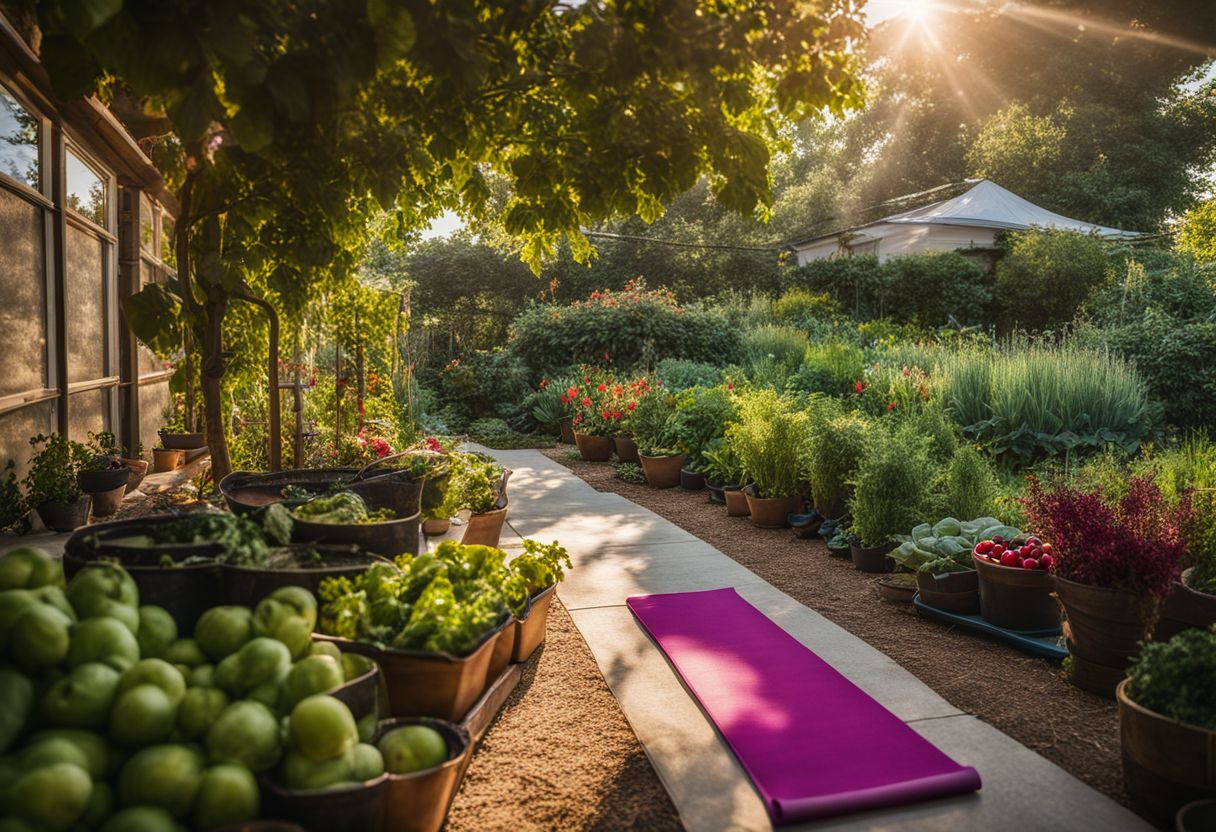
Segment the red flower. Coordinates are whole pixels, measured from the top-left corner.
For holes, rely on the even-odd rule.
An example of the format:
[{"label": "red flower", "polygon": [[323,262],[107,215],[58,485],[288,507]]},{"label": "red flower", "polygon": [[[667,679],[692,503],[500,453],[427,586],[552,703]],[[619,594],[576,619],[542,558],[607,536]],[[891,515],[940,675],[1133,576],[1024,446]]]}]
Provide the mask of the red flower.
[{"label": "red flower", "polygon": [[539,384],[539,389],[543,390],[547,388],[550,383],[547,378],[543,378]]},{"label": "red flower", "polygon": [[581,401],[581,405],[588,407],[592,405],[592,401],[590,397],[584,397]]},{"label": "red flower", "polygon": [[627,406],[629,411],[633,411],[636,407],[636,402],[630,401]]},{"label": "red flower", "polygon": [[576,398],[578,393],[578,388],[575,386],[570,386],[567,391],[567,395],[571,401]]},{"label": "red flower", "polygon": [[733,391],[735,388],[733,383],[728,383],[727,388],[729,391]]},{"label": "red flower", "polygon": [[854,385],[854,389],[857,395],[863,394],[864,386],[861,381],[857,381]]},{"label": "red flower", "polygon": [[609,411],[605,410],[601,412],[601,416],[605,421],[609,419],[610,415]]},{"label": "red flower", "polygon": [[887,406],[886,410],[889,412],[895,409],[896,406],[896,402],[892,401]]},{"label": "red flower", "polygon": [[617,419],[619,420],[622,416],[621,411],[617,410],[612,413],[612,417],[613,419]]},{"label": "red flower", "polygon": [[905,366],[902,370],[902,373],[904,377],[908,377],[910,376],[910,372],[909,368]]},{"label": "red flower", "polygon": [[609,361],[610,359],[609,353],[608,351],[604,351],[603,356],[604,361]]},{"label": "red flower", "polygon": [[584,383],[590,384],[590,378],[589,376],[585,376],[584,379]]},{"label": "red flower", "polygon": [[597,387],[597,391],[602,393],[606,391],[606,386],[604,383],[600,383]]}]

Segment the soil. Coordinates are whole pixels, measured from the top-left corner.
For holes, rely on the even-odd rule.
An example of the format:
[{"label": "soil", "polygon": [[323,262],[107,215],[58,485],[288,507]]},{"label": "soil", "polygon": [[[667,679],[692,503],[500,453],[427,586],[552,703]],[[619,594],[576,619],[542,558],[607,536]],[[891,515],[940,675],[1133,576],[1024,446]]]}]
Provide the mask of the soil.
[{"label": "soil", "polygon": [[1101,792],[1126,805],[1131,805],[1123,790],[1120,743],[1116,703],[1079,690],[1064,680],[1059,664],[1031,656],[977,634],[919,616],[910,604],[879,601],[875,577],[855,570],[850,559],[830,556],[822,540],[798,540],[791,529],[768,530],[755,527],[747,517],[727,517],[723,507],[708,502],[708,492],[688,492],[681,489],[658,490],[617,480],[612,464],[582,462],[568,446],[542,451],[597,489],[616,493],[651,510],[707,542],[786,593],[877,648],[926,683],[958,709],[981,718]]},{"label": "soil", "polygon": [[478,749],[451,808],[445,829],[449,832],[552,830],[682,830],[678,815],[603,678],[590,651],[564,607],[555,599],[550,609],[545,645],[523,667],[523,676]]}]

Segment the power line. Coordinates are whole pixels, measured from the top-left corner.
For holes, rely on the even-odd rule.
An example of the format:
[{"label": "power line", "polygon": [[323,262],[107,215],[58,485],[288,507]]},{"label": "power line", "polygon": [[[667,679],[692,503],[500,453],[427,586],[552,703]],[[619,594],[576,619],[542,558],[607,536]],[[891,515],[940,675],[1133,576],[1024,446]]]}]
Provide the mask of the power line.
[{"label": "power line", "polygon": [[783,247],[764,247],[721,244],[693,243],[631,235],[586,230],[582,232],[585,236],[636,242],[650,243],[674,247],[699,249],[737,251],[746,252],[779,253],[783,251]]}]

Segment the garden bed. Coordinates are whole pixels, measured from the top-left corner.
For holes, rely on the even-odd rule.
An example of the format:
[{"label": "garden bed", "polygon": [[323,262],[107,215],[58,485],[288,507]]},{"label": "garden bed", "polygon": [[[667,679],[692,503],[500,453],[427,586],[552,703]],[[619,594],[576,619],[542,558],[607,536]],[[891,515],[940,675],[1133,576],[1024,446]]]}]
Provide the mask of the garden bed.
[{"label": "garden bed", "polygon": [[728,517],[724,509],[710,503],[704,493],[652,489],[618,480],[611,465],[584,463],[563,448],[543,452],[599,490],[615,492],[687,530],[751,570],[769,583],[871,644],[917,676],[957,708],[981,718],[1106,795],[1127,805],[1122,783],[1119,730],[1115,703],[1084,692],[1063,680],[1058,663],[1029,656],[1003,644],[917,616],[911,605],[879,603],[871,585],[876,577],[858,572],[848,558],[832,558],[821,540],[797,540],[789,530],[766,530],[755,527],[746,517]]}]

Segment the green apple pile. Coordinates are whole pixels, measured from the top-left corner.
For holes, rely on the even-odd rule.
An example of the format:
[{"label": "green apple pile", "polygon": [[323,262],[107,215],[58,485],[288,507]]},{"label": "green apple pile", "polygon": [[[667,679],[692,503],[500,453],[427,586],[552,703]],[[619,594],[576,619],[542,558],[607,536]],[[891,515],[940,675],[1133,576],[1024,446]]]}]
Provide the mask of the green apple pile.
[{"label": "green apple pile", "polygon": [[211,608],[197,621],[193,638],[179,638],[175,621],[163,608],[140,604],[134,580],[120,567],[100,562],[82,569],[65,589],[61,565],[40,550],[17,549],[0,558],[0,832],[61,832],[96,829],[105,832],[155,832],[189,829],[209,830],[259,817],[258,773],[296,789],[324,789],[374,778],[385,769],[379,749],[360,742],[374,732],[376,713],[357,723],[342,701],[325,694],[371,668],[367,658],[341,654],[333,644],[312,641],[318,607],[311,593],[291,586],[277,590],[252,609],[234,606]]}]

